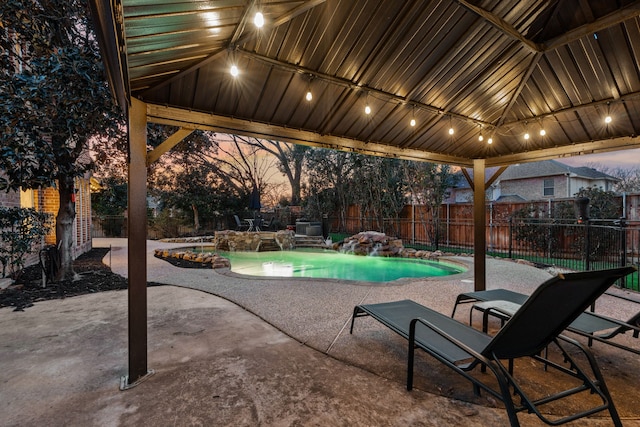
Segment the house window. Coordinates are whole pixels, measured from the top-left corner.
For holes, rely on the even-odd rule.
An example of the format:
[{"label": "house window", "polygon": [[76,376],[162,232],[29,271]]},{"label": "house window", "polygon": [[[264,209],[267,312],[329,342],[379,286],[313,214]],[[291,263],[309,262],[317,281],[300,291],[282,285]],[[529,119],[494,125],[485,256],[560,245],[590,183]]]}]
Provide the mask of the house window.
[{"label": "house window", "polygon": [[25,208],[34,208],[35,204],[34,201],[34,191],[30,189],[26,190],[24,190],[20,191],[20,207]]},{"label": "house window", "polygon": [[552,179],[544,179],[543,186],[543,195],[546,196],[554,196],[554,180]]}]

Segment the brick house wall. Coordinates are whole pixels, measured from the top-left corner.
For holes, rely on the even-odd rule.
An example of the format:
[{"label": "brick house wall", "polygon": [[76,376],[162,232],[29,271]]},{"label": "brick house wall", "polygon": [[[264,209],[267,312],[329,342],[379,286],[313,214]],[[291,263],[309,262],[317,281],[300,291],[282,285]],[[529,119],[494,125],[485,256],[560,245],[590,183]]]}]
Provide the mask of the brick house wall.
[{"label": "brick house wall", "polygon": [[10,193],[4,192],[0,192],[0,206],[7,207],[20,207],[20,194],[16,192],[8,192]]},{"label": "brick house wall", "polygon": [[[570,197],[574,194],[568,194],[568,185],[567,176],[551,176],[502,181],[500,183],[501,191],[502,195],[511,194],[526,195],[529,200],[537,200]],[[553,194],[547,195],[544,194],[545,180],[553,180]]]},{"label": "brick house wall", "polygon": [[[75,179],[76,193],[76,217],[74,221],[74,243],[72,256],[73,259],[92,249],[91,234],[91,208],[90,185],[90,175]],[[41,212],[49,213],[54,220],[59,208],[59,200],[58,191],[52,187],[43,189],[24,192],[0,192],[0,206],[7,207],[32,207]],[[46,235],[43,243],[38,248],[34,248],[34,252],[28,256],[25,265],[29,266],[39,262],[39,250],[46,245],[55,245],[55,227],[50,232]]]}]

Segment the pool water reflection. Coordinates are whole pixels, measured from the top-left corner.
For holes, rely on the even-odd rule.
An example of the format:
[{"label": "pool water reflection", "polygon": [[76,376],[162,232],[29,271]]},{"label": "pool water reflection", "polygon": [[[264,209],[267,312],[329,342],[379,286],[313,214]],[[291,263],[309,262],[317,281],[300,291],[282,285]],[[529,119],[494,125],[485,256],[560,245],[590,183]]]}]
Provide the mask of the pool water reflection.
[{"label": "pool water reflection", "polygon": [[217,252],[221,255],[229,259],[231,264],[231,271],[239,274],[256,276],[325,278],[379,282],[385,282],[403,278],[413,278],[444,276],[461,273],[467,270],[463,267],[455,264],[442,261],[432,261],[413,259],[364,256],[359,256],[328,251],[323,252],[299,250],[289,251],[255,252]]}]

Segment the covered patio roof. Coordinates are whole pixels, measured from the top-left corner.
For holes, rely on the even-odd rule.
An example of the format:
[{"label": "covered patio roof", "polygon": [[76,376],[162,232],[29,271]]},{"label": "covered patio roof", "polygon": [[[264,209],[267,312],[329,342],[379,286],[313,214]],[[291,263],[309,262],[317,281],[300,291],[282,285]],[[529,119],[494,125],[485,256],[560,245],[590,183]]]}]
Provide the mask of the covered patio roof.
[{"label": "covered patio roof", "polygon": [[[112,90],[124,106],[132,96],[148,104],[148,121],[235,133],[366,153],[470,166],[473,159],[485,159],[486,167],[640,146],[640,72],[640,2],[636,0],[541,0],[524,2],[509,0],[380,1],[376,0],[325,1],[217,0],[92,0]],[[259,29],[252,20],[259,10],[264,16],[265,25]],[[229,74],[232,64],[238,67],[238,77]],[[367,115],[364,110],[368,104],[373,112]],[[313,100],[304,98],[309,90]]]},{"label": "covered patio roof", "polygon": [[[129,215],[130,383],[146,375],[146,264],[144,260],[146,231],[146,166],[196,128],[369,154],[473,167],[473,178],[463,169],[474,190],[474,274],[476,290],[485,289],[485,227],[484,190],[509,164],[640,147],[640,0],[403,0],[89,0],[113,95],[128,114],[130,139]],[[158,150],[146,152],[146,124],[150,122],[180,127]],[[485,167],[502,166],[486,183]],[[253,23],[256,13],[261,11],[265,24],[260,28]],[[235,65],[236,77],[229,72]]]}]

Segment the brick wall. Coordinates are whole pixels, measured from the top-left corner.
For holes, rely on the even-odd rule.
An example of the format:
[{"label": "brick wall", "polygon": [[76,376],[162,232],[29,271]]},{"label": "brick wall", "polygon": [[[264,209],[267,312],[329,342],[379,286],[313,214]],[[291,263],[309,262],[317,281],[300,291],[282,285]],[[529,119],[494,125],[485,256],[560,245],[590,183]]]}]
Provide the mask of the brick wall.
[{"label": "brick wall", "polygon": [[[500,182],[501,192],[502,195],[519,195],[527,200],[539,200],[551,198],[552,199],[564,197],[567,197],[567,179],[563,176],[556,176],[554,177],[534,178],[503,181]],[[550,196],[545,196],[543,193],[545,179],[554,179],[554,195]]]},{"label": "brick wall", "polygon": [[[92,248],[91,235],[91,209],[90,186],[89,175],[85,177],[77,178],[75,182],[77,191],[76,196],[76,217],[74,223],[75,232],[74,235],[74,244],[72,256],[74,259]],[[33,196],[33,207],[37,210],[41,212],[49,213],[54,221],[59,208],[59,198],[57,190],[52,187],[34,191]],[[7,207],[21,207],[20,192],[0,192],[0,206]],[[33,253],[28,256],[25,265],[29,266],[39,262],[38,252],[40,248],[35,248]],[[45,237],[43,245],[52,245],[56,244],[55,228],[52,228],[48,235]]]}]

